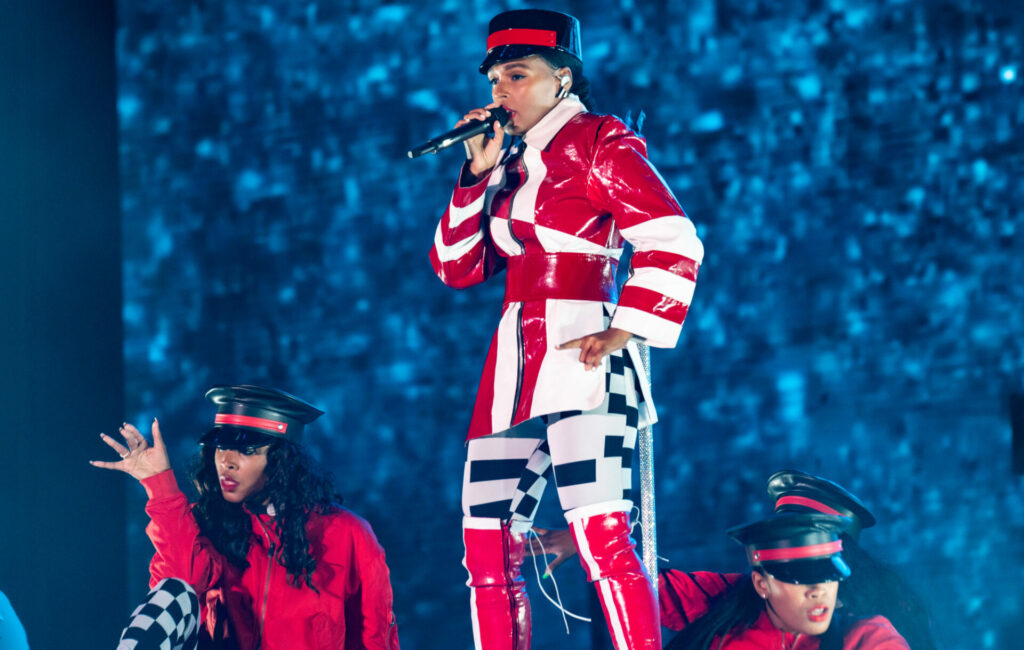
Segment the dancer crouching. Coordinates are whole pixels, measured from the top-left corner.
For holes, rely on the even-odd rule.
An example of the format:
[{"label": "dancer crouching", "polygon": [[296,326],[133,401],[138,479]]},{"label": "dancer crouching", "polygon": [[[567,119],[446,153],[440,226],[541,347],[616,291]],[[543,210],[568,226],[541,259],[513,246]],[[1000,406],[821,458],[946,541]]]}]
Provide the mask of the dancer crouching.
[{"label": "dancer crouching", "polygon": [[206,394],[217,407],[214,427],[200,439],[200,453],[192,478],[199,492],[199,501],[191,506],[176,484],[157,420],[153,420],[151,445],[132,424],[120,428],[127,447],[104,434],[103,440],[123,458],[117,462],[90,461],[97,467],[120,470],[139,480],[147,492],[148,534],[156,550],[150,566],[152,590],[123,632],[119,650],[205,647],[270,650],[292,648],[354,648],[397,650],[398,643],[388,571],[382,550],[367,522],[342,506],[330,481],[317,473],[299,444],[304,427],[322,414],[319,409],[282,391],[254,386],[218,386]]}]

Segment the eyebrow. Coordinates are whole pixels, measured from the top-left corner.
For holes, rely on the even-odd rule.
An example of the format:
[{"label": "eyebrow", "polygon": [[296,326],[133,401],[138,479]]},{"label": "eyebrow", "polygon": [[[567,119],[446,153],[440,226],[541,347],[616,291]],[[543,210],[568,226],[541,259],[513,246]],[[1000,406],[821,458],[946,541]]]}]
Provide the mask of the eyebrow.
[{"label": "eyebrow", "polygon": [[530,68],[529,66],[523,63],[516,62],[514,63],[509,63],[495,74],[499,74],[503,71],[508,71],[514,69],[518,69],[520,68],[529,70]]}]

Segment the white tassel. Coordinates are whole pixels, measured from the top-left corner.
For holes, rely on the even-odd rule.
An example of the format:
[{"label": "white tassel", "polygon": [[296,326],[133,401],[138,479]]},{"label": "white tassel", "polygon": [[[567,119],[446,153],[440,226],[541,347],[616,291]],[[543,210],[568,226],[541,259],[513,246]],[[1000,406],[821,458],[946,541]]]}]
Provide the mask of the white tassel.
[{"label": "white tassel", "polygon": [[566,616],[585,622],[590,623],[591,619],[576,614],[569,611],[562,605],[556,579],[553,574],[548,571],[549,565],[543,544],[539,537],[535,532],[531,530],[529,535],[536,539],[541,548],[545,563],[545,575],[550,575],[554,586],[557,601],[551,598],[544,588],[542,579],[537,562],[536,555],[532,542],[529,543],[532,558],[538,585],[541,591],[548,600],[559,609],[562,614],[567,636],[570,632]]}]

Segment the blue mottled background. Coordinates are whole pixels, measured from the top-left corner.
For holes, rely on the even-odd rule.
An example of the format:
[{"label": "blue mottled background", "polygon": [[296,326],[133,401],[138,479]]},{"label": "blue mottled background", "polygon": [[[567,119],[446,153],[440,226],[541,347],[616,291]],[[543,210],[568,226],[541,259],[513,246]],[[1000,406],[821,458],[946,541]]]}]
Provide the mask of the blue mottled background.
[{"label": "blue mottled background", "polygon": [[[1024,486],[1011,470],[1008,395],[1024,391],[1024,102],[1024,7],[1008,1],[647,1],[547,3],[582,19],[586,66],[601,112],[646,111],[650,155],[697,226],[708,251],[680,346],[653,354],[653,380],[663,419],[656,430],[660,550],[678,568],[741,568],[744,556],[722,531],[768,511],[763,482],[774,470],[793,466],[832,477],[862,496],[881,521],[863,540],[902,571],[931,605],[937,634],[946,648],[1013,647],[1024,604]],[[477,72],[489,17],[520,2],[341,2],[120,0],[117,44],[123,209],[127,403],[132,421],[159,416],[181,469],[212,414],[202,394],[213,383],[264,383],[296,393],[329,411],[309,433],[310,448],[332,471],[348,505],[370,519],[389,555],[402,641],[407,648],[471,646],[459,528],[463,438],[485,348],[499,311],[501,282],[457,293],[433,277],[426,255],[460,163],[458,150],[410,162],[405,149],[450,126],[466,109],[488,102],[488,86]],[[589,648],[589,631],[575,623],[567,639],[560,619],[535,590],[535,648]],[[130,602],[143,593],[150,546],[144,536],[141,489],[129,501]],[[562,597],[577,612],[589,608],[581,570],[559,569]],[[554,502],[545,505],[539,524],[561,525]]]}]

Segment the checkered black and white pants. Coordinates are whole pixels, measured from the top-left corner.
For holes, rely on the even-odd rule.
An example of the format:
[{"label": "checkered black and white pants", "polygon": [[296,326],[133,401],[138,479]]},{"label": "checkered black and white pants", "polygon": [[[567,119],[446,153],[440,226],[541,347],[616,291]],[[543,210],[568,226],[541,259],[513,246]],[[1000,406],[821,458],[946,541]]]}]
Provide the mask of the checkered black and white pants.
[{"label": "checkered black and white pants", "polygon": [[198,644],[200,607],[198,598],[194,590],[184,581],[174,578],[165,578],[156,585],[133,613],[127,626],[123,631],[117,650],[195,650]]},{"label": "checkered black and white pants", "polygon": [[512,522],[512,530],[525,533],[531,526],[548,479],[553,475],[562,509],[566,511],[580,507],[610,501],[629,500],[632,480],[631,468],[639,418],[638,396],[640,392],[630,355],[623,349],[609,355],[609,369],[606,375],[606,397],[602,404],[592,410],[564,412],[543,416],[546,432],[535,432],[545,437],[535,437],[517,431],[520,427],[485,437],[472,439],[468,444],[462,495],[463,514],[468,517],[496,518]]}]

